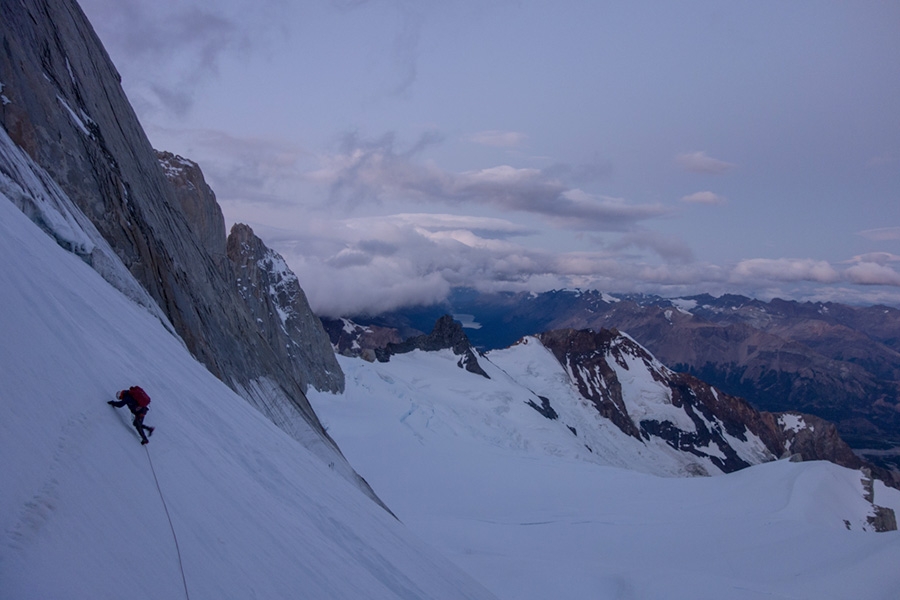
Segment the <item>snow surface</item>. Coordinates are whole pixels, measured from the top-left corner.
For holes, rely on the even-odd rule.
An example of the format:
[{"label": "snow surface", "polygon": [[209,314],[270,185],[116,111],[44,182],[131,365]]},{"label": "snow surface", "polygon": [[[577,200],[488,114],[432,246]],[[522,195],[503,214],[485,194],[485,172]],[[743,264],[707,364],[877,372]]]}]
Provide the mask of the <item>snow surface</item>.
[{"label": "snow surface", "polygon": [[661,382],[654,379],[651,374],[651,369],[661,372],[668,371],[661,363],[656,362],[646,367],[644,358],[634,355],[624,349],[620,352],[625,365],[610,360],[610,365],[613,369],[622,387],[622,397],[629,415],[636,424],[648,418],[660,421],[668,421],[683,431],[696,432],[696,425],[683,409],[672,405],[671,390]]},{"label": "snow surface", "polygon": [[[582,397],[572,383],[569,375],[552,354],[536,338],[528,336],[519,344],[507,349],[493,351],[488,355],[492,364],[502,369],[511,381],[504,384],[514,389],[505,394],[521,398],[532,393],[551,399],[551,405],[559,415],[559,420],[551,423],[544,422],[543,428],[548,430],[549,438],[544,443],[544,447],[556,447],[555,453],[608,466],[615,466],[663,476],[686,476],[698,473],[722,473],[710,460],[675,450],[660,438],[640,441],[624,433],[616,426],[600,415],[592,403]],[[651,389],[660,393],[655,398],[660,401],[659,411],[666,412],[666,406],[662,402],[671,402],[665,391],[656,389],[647,371],[640,365],[636,365],[635,377],[644,377],[650,380]],[[517,405],[517,409],[530,421],[544,419],[530,409],[524,410]],[[603,382],[599,377],[593,378],[598,384]],[[559,446],[570,449],[564,452]],[[491,376],[499,382],[502,378]],[[660,412],[652,411],[655,417]],[[569,427],[575,430],[574,437]]]},{"label": "snow surface", "polygon": [[[573,389],[564,370],[534,337],[524,343],[479,359],[491,380],[461,370],[451,351],[393,356],[388,364],[338,357],[347,379],[344,394],[313,393],[309,400],[356,469],[406,524],[505,600],[612,598],[710,599],[793,598],[838,599],[895,599],[900,588],[900,534],[863,531],[872,506],[864,501],[860,473],[824,462],[771,462],[719,477],[671,477],[684,469],[683,459],[665,445],[643,444],[600,420]],[[550,421],[526,404],[536,393],[547,397],[560,418]],[[889,506],[900,500],[898,491],[876,484],[876,502]],[[628,463],[645,472],[616,467]]]},{"label": "snow surface", "polygon": [[690,312],[697,307],[698,303],[695,299],[676,298],[671,298],[670,300],[671,304],[681,311],[686,314],[693,314]]},{"label": "snow surface", "polygon": [[778,421],[785,431],[790,431],[797,432],[807,427],[802,415],[789,413],[780,414]]},{"label": "snow surface", "polygon": [[[191,600],[232,598],[391,599],[493,598],[482,586],[427,545],[324,462],[271,423],[196,362],[161,321],[114,289],[82,260],[62,249],[0,193],[0,349],[0,598],[16,600],[70,598],[184,599],[186,584]],[[158,428],[147,448],[140,446],[126,410],[107,406],[115,391],[133,384],[143,385],[153,399],[146,423]]]}]

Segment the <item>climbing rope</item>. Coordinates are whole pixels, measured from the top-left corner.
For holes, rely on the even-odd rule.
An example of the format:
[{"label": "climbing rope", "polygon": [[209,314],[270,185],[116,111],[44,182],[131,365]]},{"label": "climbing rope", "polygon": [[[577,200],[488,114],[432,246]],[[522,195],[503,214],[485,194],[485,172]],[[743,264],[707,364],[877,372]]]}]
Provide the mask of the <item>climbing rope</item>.
[{"label": "climbing rope", "polygon": [[162,502],[170,527],[175,544],[181,575],[185,593],[186,600],[190,600],[189,594],[184,571],[180,549],[175,531],[159,482],[149,452],[149,450],[145,444],[144,446],[147,456],[160,498]]}]

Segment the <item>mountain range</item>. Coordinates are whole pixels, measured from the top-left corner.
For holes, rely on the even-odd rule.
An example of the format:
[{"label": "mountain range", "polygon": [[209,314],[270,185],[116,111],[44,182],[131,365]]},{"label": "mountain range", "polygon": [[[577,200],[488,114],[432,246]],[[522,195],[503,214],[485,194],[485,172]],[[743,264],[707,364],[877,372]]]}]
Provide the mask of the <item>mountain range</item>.
[{"label": "mountain range", "polygon": [[898,467],[900,440],[900,309],[884,306],[850,306],[834,303],[803,303],[776,299],[766,302],[736,295],[673,298],[639,295],[619,295],[590,290],[561,290],[543,293],[480,293],[470,289],[459,289],[443,304],[425,307],[411,307],[375,316],[350,317],[360,324],[397,330],[400,337],[426,332],[441,314],[450,313],[462,321],[475,348],[487,350],[510,346],[523,336],[561,328],[584,329],[616,329],[626,332],[669,368],[693,375],[728,393],[745,399],[758,409],[769,411],[797,410],[834,422],[843,438],[859,452],[887,468]]}]

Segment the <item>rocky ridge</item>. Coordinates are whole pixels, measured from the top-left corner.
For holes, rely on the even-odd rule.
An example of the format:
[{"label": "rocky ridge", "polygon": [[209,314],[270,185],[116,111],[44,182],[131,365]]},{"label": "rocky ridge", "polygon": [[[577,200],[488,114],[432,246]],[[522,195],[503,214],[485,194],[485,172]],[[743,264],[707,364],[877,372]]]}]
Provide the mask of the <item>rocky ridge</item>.
[{"label": "rocky ridge", "polygon": [[376,349],[375,354],[378,361],[388,362],[391,355],[403,354],[418,350],[429,352],[445,349],[451,349],[455,355],[460,356],[458,366],[470,372],[489,378],[489,376],[479,364],[477,357],[469,341],[460,324],[449,315],[445,315],[438,319],[430,334],[409,338],[402,342],[396,343],[390,342],[384,348]]},{"label": "rocky ridge", "polygon": [[279,356],[279,361],[293,372],[294,377],[304,385],[311,385],[321,391],[342,392],[344,385],[344,377],[321,323],[312,311],[296,276],[289,268],[281,255],[267,247],[246,224],[234,224],[227,239],[227,256],[234,273],[239,291],[257,322],[265,324],[260,331],[267,336],[269,344]]},{"label": "rocky ridge", "polygon": [[322,323],[336,353],[346,356],[360,357],[370,362],[376,361],[375,350],[386,347],[388,343],[399,343],[403,340],[395,329],[375,326],[362,326],[348,319],[336,319],[322,317]]},{"label": "rocky ridge", "polygon": [[218,203],[214,192],[208,184],[198,164],[184,157],[167,152],[156,150],[156,156],[166,178],[172,187],[189,226],[196,236],[202,246],[215,261],[222,262],[226,254],[226,226],[224,216]]},{"label": "rocky ridge", "polygon": [[[536,336],[566,369],[582,396],[592,402],[600,414],[613,422],[623,432],[638,439],[662,438],[673,448],[707,458],[724,472],[731,472],[754,464],[783,456],[787,450],[771,418],[766,418],[741,399],[720,392],[696,378],[669,370],[632,339],[614,330],[556,330]],[[755,446],[752,456],[742,455],[737,450],[743,446]]]}]

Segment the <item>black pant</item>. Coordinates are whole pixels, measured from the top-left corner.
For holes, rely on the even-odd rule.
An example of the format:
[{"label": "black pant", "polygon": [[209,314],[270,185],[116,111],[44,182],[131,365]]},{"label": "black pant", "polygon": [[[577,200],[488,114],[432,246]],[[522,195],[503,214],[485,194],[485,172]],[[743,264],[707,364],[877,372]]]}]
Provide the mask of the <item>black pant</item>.
[{"label": "black pant", "polygon": [[134,416],[133,424],[140,436],[143,442],[148,440],[144,433],[144,430],[151,431],[153,429],[143,424],[143,420],[146,414],[146,411],[142,411],[144,412],[135,413]]}]

